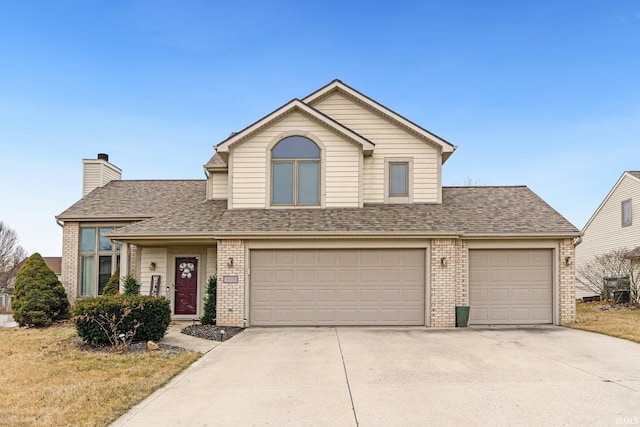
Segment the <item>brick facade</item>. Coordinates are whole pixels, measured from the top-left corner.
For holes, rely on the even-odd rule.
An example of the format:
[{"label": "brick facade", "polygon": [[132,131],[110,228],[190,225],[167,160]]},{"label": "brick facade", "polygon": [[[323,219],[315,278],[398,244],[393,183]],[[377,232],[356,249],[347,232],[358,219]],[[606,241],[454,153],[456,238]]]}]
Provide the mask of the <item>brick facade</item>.
[{"label": "brick facade", "polygon": [[[217,290],[217,325],[224,326],[230,326],[245,327],[245,276],[246,272],[245,263],[245,245],[243,240],[221,240],[217,242],[217,275],[218,279]],[[225,283],[225,276],[233,277],[237,277],[237,283]],[[230,258],[233,258],[233,266],[228,265]]]},{"label": "brick facade", "polygon": [[78,288],[78,269],[79,231],[80,229],[79,222],[75,222],[65,221],[63,228],[63,242],[62,255],[61,280],[66,292],[70,303],[74,304],[77,298]]},{"label": "brick facade", "polygon": [[[455,305],[468,305],[467,266],[467,254],[465,241],[457,239],[432,239],[431,244],[430,271],[430,282],[428,286],[430,297],[430,304],[429,315],[431,327],[455,327]],[[444,266],[442,259],[447,260]]]},{"label": "brick facade", "polygon": [[576,319],[575,281],[575,248],[571,239],[564,239],[559,242],[559,323],[562,324],[574,322]]}]

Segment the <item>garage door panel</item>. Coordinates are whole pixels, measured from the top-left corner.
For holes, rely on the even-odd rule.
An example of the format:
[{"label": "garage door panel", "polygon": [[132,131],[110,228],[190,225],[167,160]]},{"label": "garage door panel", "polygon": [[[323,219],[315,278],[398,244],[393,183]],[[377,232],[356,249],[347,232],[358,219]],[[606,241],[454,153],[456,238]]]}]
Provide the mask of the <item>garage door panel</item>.
[{"label": "garage door panel", "polygon": [[508,303],[510,299],[510,293],[508,289],[493,288],[488,290],[488,296],[487,300],[500,304],[501,303]]},{"label": "garage door panel", "polygon": [[371,302],[377,302],[380,300],[379,291],[376,289],[361,289],[360,292],[359,296],[359,300],[364,303]]},{"label": "garage door panel", "polygon": [[338,301],[351,302],[356,302],[357,300],[358,294],[357,290],[353,289],[339,289],[338,292]]},{"label": "garage door panel", "polygon": [[[252,250],[250,254],[251,264],[250,303],[250,324],[255,325],[424,325],[425,275],[425,249],[362,249],[318,250],[304,249],[300,250]],[[290,264],[277,264],[278,259]]]},{"label": "garage door panel", "polygon": [[528,289],[512,289],[511,292],[511,301],[515,303],[523,303],[528,304],[532,299],[531,293],[532,294],[531,290],[527,288]]},{"label": "garage door panel", "polygon": [[497,269],[488,271],[487,274],[488,280],[496,284],[503,283],[508,283],[510,278],[509,274],[509,270],[503,268],[501,269]]},{"label": "garage door panel", "polygon": [[469,250],[469,292],[471,310],[469,324],[530,324],[553,323],[553,305],[552,250],[545,249],[515,250]]},{"label": "garage door panel", "polygon": [[317,301],[321,303],[334,302],[337,300],[337,293],[336,289],[318,289],[317,292]]},{"label": "garage door panel", "polygon": [[294,271],[291,269],[277,269],[273,271],[274,282],[279,283],[292,282],[294,278]]}]

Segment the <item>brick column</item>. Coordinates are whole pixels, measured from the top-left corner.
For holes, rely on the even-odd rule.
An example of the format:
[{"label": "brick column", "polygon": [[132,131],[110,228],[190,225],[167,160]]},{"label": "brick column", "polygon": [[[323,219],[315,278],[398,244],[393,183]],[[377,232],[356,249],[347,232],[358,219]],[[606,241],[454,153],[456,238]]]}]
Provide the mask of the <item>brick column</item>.
[{"label": "brick column", "polygon": [[[217,319],[216,324],[222,326],[231,326],[244,327],[245,311],[245,245],[243,240],[219,240],[217,244]],[[237,277],[237,283],[225,283],[224,276]],[[229,265],[229,258],[233,258],[233,266]]]},{"label": "brick column", "polygon": [[78,265],[79,235],[79,222],[64,222],[63,229],[63,238],[61,276],[61,281],[67,294],[70,304],[74,304],[77,298],[78,292],[78,273],[79,269]]},{"label": "brick column", "polygon": [[[559,242],[559,292],[559,324],[575,322],[576,318],[575,283],[575,248],[571,239],[564,239]],[[567,257],[569,257],[569,265],[566,264]]]},{"label": "brick column", "polygon": [[[466,259],[465,242],[457,239],[433,239],[431,243],[430,276],[430,327],[455,327],[455,304],[467,304],[468,296],[466,281]],[[442,266],[442,258],[446,258],[446,266]]]}]

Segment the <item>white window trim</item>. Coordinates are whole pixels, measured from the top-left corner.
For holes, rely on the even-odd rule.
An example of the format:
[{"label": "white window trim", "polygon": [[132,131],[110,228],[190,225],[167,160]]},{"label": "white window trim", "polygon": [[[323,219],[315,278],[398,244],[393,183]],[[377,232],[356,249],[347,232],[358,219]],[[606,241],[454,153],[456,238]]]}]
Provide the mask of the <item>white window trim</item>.
[{"label": "white window trim", "polygon": [[[626,199],[621,202],[621,226],[624,227],[628,227],[632,225],[633,223],[632,219],[633,217],[632,203],[632,199]],[[628,205],[629,214],[628,217],[628,222],[625,222],[625,205]]]},{"label": "white window trim", "polygon": [[[384,204],[391,204],[400,203],[402,204],[413,203],[414,195],[414,190],[413,185],[414,179],[413,158],[408,157],[397,158],[393,157],[384,158]],[[407,188],[408,196],[394,196],[390,195],[390,165],[393,163],[407,163]]]},{"label": "white window trim", "polygon": [[[307,131],[297,130],[290,130],[279,134],[270,141],[266,148],[265,183],[265,207],[269,209],[314,209],[326,207],[325,195],[326,165],[326,151],[325,146],[318,137]],[[320,149],[320,165],[319,205],[274,205],[271,203],[272,197],[272,149],[282,140],[290,136],[301,136],[307,138],[315,143]]]},{"label": "white window trim", "polygon": [[[113,229],[123,225],[121,224],[117,225],[105,224],[84,224],[79,227],[78,238],[78,272],[77,295],[81,298],[99,296],[99,264],[99,260],[100,256],[112,256],[111,276],[118,267],[118,257],[122,257],[122,248],[118,249],[118,242],[112,241],[112,246],[110,250],[100,250],[99,245],[100,235],[98,230],[105,228],[109,228]],[[82,261],[83,256],[90,256],[94,258],[94,272],[93,274],[95,282],[93,285],[94,288],[90,295],[82,295],[83,268]],[[90,229],[96,232],[95,250],[87,251],[82,250],[82,229]]]}]

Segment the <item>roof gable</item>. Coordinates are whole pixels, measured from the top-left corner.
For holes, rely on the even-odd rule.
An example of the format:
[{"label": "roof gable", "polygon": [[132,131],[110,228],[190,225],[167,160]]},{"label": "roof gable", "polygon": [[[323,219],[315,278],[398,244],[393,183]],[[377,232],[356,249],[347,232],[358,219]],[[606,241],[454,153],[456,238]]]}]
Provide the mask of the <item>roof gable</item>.
[{"label": "roof gable", "polygon": [[312,120],[319,123],[345,138],[348,141],[361,148],[366,155],[370,155],[373,151],[374,145],[372,142],[350,129],[297,99],[294,99],[286,104],[239,132],[233,134],[228,138],[216,146],[216,150],[224,162],[227,160],[229,149],[236,145],[240,144],[247,140],[252,136],[284,117],[294,112],[298,112]]},{"label": "roof gable", "polygon": [[440,137],[425,129],[372,99],[349,86],[339,80],[335,80],[309,95],[302,100],[306,104],[312,106],[316,103],[332,94],[337,92],[358,103],[364,106],[378,115],[400,126],[424,141],[434,145],[441,150],[444,163],[457,147]]},{"label": "roof gable", "polygon": [[640,193],[640,171],[625,171],[614,185],[607,195],[589,219],[585,225],[582,230],[583,234],[585,232],[602,209],[607,203],[618,188],[625,177],[627,177],[638,183],[638,190]]}]

